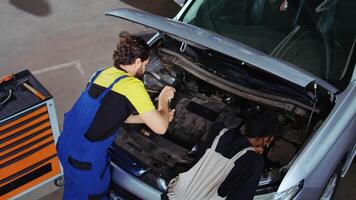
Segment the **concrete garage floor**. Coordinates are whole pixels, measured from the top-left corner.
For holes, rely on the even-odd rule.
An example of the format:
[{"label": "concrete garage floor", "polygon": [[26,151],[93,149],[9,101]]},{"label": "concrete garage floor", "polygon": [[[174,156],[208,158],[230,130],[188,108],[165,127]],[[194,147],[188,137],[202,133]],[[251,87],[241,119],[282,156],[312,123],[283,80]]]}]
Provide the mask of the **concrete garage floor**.
[{"label": "concrete garage floor", "polygon": [[[104,67],[112,64],[111,54],[116,42],[118,33],[124,30],[131,32],[136,32],[144,30],[144,28],[125,21],[103,16],[103,12],[116,8],[133,7],[164,16],[173,17],[179,7],[170,0],[105,0],[101,1],[93,0],[68,0],[64,1],[46,0],[5,0],[0,2],[0,76],[12,72],[16,72],[26,69],[30,69],[52,94],[55,100],[59,123],[62,124],[63,113],[69,109],[84,87],[91,74],[100,67]],[[347,176],[341,182],[335,199],[356,199],[356,191],[354,187],[356,183],[356,167],[354,163]],[[25,196],[19,199],[33,200],[31,199],[54,200],[61,199],[62,189],[58,189],[53,183],[49,183]]]}]

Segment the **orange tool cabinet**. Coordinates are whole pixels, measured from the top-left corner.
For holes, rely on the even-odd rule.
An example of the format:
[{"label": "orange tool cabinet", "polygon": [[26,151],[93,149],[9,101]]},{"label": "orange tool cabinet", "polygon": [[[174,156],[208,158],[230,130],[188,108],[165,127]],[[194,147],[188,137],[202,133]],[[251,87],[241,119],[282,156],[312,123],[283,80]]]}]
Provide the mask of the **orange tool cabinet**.
[{"label": "orange tool cabinet", "polygon": [[59,131],[55,108],[52,96],[28,70],[26,70],[16,74],[0,83],[0,200],[11,199],[21,196],[39,187],[44,184],[61,176],[61,170],[57,156],[55,145],[60,132]]}]

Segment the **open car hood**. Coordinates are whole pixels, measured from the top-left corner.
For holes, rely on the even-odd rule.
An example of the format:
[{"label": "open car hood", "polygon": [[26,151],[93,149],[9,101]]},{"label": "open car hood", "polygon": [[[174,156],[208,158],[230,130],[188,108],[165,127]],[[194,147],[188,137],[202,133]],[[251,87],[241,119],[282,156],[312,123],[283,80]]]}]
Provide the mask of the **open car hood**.
[{"label": "open car hood", "polygon": [[192,25],[186,24],[181,22],[140,11],[132,9],[122,9],[118,9],[104,13],[107,15],[127,20],[139,24],[143,25],[168,34],[182,39],[184,41],[192,42],[205,47],[245,62],[258,68],[264,71],[266,71],[303,87],[305,87],[312,82],[322,86],[329,91],[334,94],[338,91],[335,87],[322,79],[294,65],[270,56],[248,46],[223,36]]}]

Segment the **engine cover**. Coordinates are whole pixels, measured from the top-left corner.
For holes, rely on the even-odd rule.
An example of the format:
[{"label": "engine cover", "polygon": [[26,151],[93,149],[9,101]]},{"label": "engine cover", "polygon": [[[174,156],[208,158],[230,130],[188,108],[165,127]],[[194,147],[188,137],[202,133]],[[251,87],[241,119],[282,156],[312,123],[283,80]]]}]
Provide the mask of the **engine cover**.
[{"label": "engine cover", "polygon": [[180,99],[177,104],[175,108],[176,110],[176,114],[173,121],[171,123],[165,137],[173,141],[177,144],[182,146],[188,149],[192,149],[199,142],[204,140],[204,136],[208,130],[211,124],[215,122],[224,108],[225,104],[217,101],[204,99],[196,97],[191,99],[185,98]]}]

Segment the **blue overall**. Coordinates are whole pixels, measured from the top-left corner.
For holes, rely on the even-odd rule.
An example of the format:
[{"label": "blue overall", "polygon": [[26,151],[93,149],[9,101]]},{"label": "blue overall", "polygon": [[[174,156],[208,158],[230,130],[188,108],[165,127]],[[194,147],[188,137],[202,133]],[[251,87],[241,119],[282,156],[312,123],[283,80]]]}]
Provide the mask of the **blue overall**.
[{"label": "blue overall", "polygon": [[115,134],[101,141],[92,142],[85,137],[85,134],[90,127],[101,104],[102,99],[107,95],[116,83],[127,76],[122,76],[118,78],[103,92],[96,99],[89,96],[88,91],[97,77],[103,70],[99,70],[94,76],[89,84],[69,112],[65,113],[64,120],[63,131],[59,137],[57,146],[58,156],[63,167],[65,184],[63,200],[108,199],[108,191],[110,180],[109,157],[107,153],[108,149],[115,139]]}]

